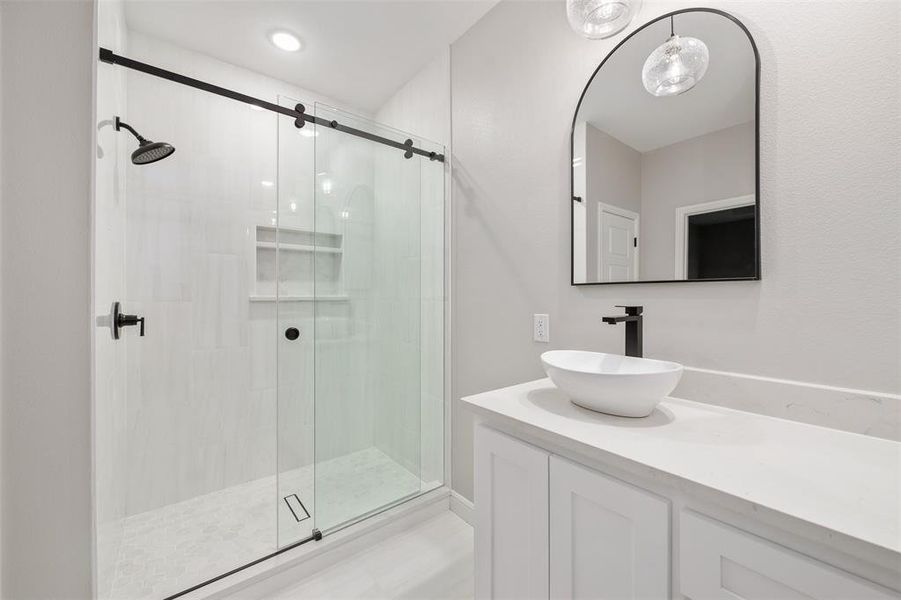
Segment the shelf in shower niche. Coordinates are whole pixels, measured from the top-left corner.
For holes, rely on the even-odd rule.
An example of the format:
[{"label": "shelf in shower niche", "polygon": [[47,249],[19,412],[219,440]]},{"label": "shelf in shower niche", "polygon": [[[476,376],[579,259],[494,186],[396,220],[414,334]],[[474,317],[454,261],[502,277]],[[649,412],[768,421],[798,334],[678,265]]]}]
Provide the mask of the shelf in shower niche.
[{"label": "shelf in shower niche", "polygon": [[298,244],[267,242],[257,242],[257,248],[266,249],[278,249],[282,251],[309,252],[325,253],[338,254],[343,252],[342,248],[323,246],[317,246]]},{"label": "shelf in shower niche", "polygon": [[349,301],[349,297],[345,295],[319,296],[305,295],[281,295],[277,297],[273,295],[252,295],[248,298],[252,302],[313,302],[317,301],[324,302],[344,302]]}]

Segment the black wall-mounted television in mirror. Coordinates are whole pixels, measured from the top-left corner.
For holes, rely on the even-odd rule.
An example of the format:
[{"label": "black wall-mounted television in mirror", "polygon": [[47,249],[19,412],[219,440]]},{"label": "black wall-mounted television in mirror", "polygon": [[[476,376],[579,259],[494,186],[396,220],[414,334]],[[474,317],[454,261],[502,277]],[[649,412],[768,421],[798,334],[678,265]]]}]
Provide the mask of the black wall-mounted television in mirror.
[{"label": "black wall-mounted television in mirror", "polygon": [[759,55],[750,33],[738,19],[719,10],[699,8],[672,12],[643,25],[618,44],[593,73],[580,98],[571,127],[572,172],[571,187],[572,223],[572,285],[629,283],[755,280],[760,278],[759,117]]}]

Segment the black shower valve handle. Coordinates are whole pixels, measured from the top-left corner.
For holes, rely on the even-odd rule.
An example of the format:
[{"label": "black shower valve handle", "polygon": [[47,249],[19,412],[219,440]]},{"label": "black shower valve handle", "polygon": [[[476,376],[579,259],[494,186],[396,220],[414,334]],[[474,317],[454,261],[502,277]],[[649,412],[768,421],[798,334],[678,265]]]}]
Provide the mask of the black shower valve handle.
[{"label": "black shower valve handle", "polygon": [[119,314],[117,318],[117,327],[121,328],[127,326],[132,326],[139,325],[139,336],[143,337],[145,334],[145,317],[138,317],[137,315]]},{"label": "black shower valve handle", "polygon": [[132,314],[123,314],[120,309],[121,304],[117,301],[113,303],[111,311],[111,329],[114,339],[119,339],[120,335],[120,329],[129,326],[139,326],[139,336],[143,337],[145,334],[145,318]]}]

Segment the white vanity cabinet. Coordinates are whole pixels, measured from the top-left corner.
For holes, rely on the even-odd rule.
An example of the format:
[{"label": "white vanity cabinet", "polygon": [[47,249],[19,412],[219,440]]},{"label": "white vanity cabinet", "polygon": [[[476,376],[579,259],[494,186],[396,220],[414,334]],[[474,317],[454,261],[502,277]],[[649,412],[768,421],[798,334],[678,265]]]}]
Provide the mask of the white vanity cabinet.
[{"label": "white vanity cabinet", "polygon": [[475,437],[475,584],[476,598],[561,598],[659,599],[669,597],[669,503],[664,499],[556,456],[536,447],[485,427],[477,427]]},{"label": "white vanity cabinet", "polygon": [[901,595],[829,564],[693,510],[691,498],[663,487],[656,493],[600,472],[606,463],[600,462],[596,470],[582,465],[480,423],[475,429],[475,598],[533,599],[660,600],[900,600]]}]

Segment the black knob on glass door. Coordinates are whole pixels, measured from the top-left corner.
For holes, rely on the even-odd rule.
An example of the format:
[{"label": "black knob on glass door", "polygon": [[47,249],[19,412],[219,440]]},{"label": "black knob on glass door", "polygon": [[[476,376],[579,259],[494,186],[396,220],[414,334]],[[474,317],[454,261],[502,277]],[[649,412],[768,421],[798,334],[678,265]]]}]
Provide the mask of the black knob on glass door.
[{"label": "black knob on glass door", "polygon": [[300,334],[298,329],[294,327],[291,327],[285,330],[285,337],[289,340],[293,341],[298,339]]}]

